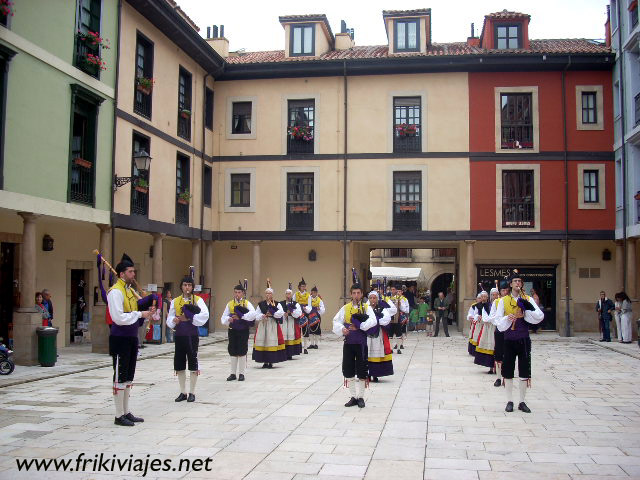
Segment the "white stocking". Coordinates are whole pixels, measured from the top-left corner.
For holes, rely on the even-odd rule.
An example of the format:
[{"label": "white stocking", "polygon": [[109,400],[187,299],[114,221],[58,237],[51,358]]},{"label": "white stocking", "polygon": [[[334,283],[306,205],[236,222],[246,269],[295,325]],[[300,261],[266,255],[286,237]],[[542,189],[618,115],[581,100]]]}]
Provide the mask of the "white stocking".
[{"label": "white stocking", "polygon": [[186,394],[186,372],[187,371],[183,370],[177,372],[177,375],[179,382],[180,393]]},{"label": "white stocking", "polygon": [[194,394],[196,386],[198,375],[197,371],[192,371],[191,370],[189,380],[190,378],[190,383],[189,392],[190,394]]},{"label": "white stocking", "polygon": [[527,389],[527,379],[520,379],[519,395],[520,399],[520,403],[524,403]]},{"label": "white stocking", "polygon": [[239,374],[240,374],[244,375],[246,367],[247,361],[247,357],[245,356],[241,356],[243,357],[238,357]]},{"label": "white stocking", "polygon": [[346,378],[350,392],[352,398],[357,398],[356,395],[357,395],[356,390],[356,382],[355,377],[347,379]]},{"label": "white stocking", "polygon": [[124,415],[130,413],[129,405],[129,401],[131,389],[131,385],[127,383],[127,386],[124,391],[123,400],[123,409]]},{"label": "white stocking", "polygon": [[231,374],[235,375],[237,373],[238,361],[238,357],[234,356],[232,356],[230,357],[231,361]]},{"label": "white stocking", "polygon": [[124,393],[125,389],[117,389],[115,394],[113,396],[115,405],[116,413],[116,417],[118,418],[124,415]]},{"label": "white stocking", "polygon": [[507,396],[507,401],[512,403],[513,399],[513,379],[504,379],[504,384]]}]

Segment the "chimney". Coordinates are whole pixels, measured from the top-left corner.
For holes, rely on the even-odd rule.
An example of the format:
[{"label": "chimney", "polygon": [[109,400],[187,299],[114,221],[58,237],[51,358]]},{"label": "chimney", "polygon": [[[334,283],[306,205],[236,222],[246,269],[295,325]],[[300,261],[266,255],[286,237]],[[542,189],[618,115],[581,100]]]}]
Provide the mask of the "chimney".
[{"label": "chimney", "polygon": [[212,37],[209,37],[209,26],[207,29],[207,43],[223,58],[227,58],[229,55],[229,43],[228,39],[224,38],[224,26],[220,24],[220,30],[217,25],[213,25],[211,31],[212,29]]},{"label": "chimney", "polygon": [[606,12],[605,33],[605,41],[606,47],[611,48],[611,39],[610,18],[610,5],[606,5]]},{"label": "chimney", "polygon": [[211,38],[211,27],[209,26],[207,26],[207,36],[206,38],[207,40]]},{"label": "chimney", "polygon": [[479,47],[480,45],[480,39],[475,36],[475,30],[474,23],[471,23],[471,36],[467,38],[467,44],[470,46]]},{"label": "chimney", "polygon": [[355,44],[354,41],[354,30],[347,28],[347,23],[343,20],[341,20],[341,29],[340,33],[335,33],[335,50],[338,51],[347,50],[353,48]]}]

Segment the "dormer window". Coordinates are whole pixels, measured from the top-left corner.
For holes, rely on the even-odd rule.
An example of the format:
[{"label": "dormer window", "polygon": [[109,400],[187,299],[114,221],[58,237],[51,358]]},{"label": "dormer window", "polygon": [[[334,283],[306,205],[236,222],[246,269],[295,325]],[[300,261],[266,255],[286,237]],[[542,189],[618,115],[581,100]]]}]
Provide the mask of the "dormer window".
[{"label": "dormer window", "polygon": [[395,22],[395,52],[414,52],[420,50],[419,27],[419,19],[397,19]]},{"label": "dormer window", "polygon": [[291,32],[290,43],[290,56],[315,56],[315,31],[314,24],[295,24],[290,27]]},{"label": "dormer window", "polygon": [[515,49],[522,48],[521,37],[521,24],[512,24],[510,25],[497,25],[495,28],[495,37],[496,35],[495,44],[497,49]]}]

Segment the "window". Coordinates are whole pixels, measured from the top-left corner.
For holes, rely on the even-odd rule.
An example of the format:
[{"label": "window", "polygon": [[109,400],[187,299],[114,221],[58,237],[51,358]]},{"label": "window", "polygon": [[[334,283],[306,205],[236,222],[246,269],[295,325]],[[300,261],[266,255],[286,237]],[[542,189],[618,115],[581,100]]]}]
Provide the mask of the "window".
[{"label": "window", "polygon": [[534,181],[534,174],[533,170],[504,170],[502,173],[502,226],[506,228],[524,228],[535,227]]},{"label": "window", "polygon": [[384,249],[384,258],[412,258],[412,249],[402,248],[393,248],[391,249]]},{"label": "window", "polygon": [[605,164],[587,163],[577,164],[577,182],[578,204],[578,209],[585,210],[597,210],[606,208],[606,200],[605,187],[606,169]]},{"label": "window", "polygon": [[179,73],[178,96],[178,128],[177,135],[189,141],[191,132],[191,111],[192,99],[191,86],[192,79],[191,74],[180,67]]},{"label": "window", "polygon": [[251,118],[252,102],[233,102],[232,131],[233,134],[251,134]]},{"label": "window", "polygon": [[250,207],[250,174],[246,173],[242,174],[231,174],[231,198],[230,207]]},{"label": "window", "polygon": [[495,45],[497,49],[514,49],[521,48],[520,35],[521,25],[498,25],[495,29]]},{"label": "window", "polygon": [[72,93],[72,121],[70,145],[70,164],[69,201],[93,206],[95,198],[95,164],[97,156],[97,119],[99,106],[104,99],[96,95],[92,92],[77,84],[71,85]]},{"label": "window", "polygon": [[310,100],[288,100],[288,107],[287,149],[288,154],[314,154],[314,130],[315,100]]},{"label": "window", "polygon": [[176,173],[176,218],[174,222],[187,225],[189,224],[189,204],[191,199],[190,184],[189,157],[179,153],[177,154]]},{"label": "window", "polygon": [[314,230],[314,173],[287,173],[287,230]]},{"label": "window", "polygon": [[534,147],[533,138],[532,93],[506,94],[501,95],[501,148],[506,149],[530,149]]},{"label": "window", "polygon": [[631,28],[634,28],[638,23],[638,5],[636,0],[630,2],[629,9]]},{"label": "window", "polygon": [[315,51],[315,29],[313,24],[309,25],[291,25],[290,44],[290,56],[313,56]]},{"label": "window", "polygon": [[393,149],[394,153],[411,152],[418,152],[422,151],[421,126],[421,97],[394,97]]},{"label": "window", "polygon": [[611,0],[610,18],[611,24],[611,31],[614,32],[618,27],[617,20],[618,8],[618,4],[617,0]]},{"label": "window", "polygon": [[420,51],[419,26],[419,19],[414,19],[406,20],[395,20],[395,52],[401,52]]},{"label": "window", "polygon": [[139,179],[132,185],[131,194],[131,214],[147,216],[149,203],[149,171],[142,172],[138,171],[133,160],[133,157],[144,151],[150,155],[150,139],[144,135],[134,132],[133,137],[132,154],[132,176]]},{"label": "window", "polygon": [[205,206],[211,207],[212,201],[212,168],[207,165],[204,166],[203,183],[203,202]]},{"label": "window", "polygon": [[421,171],[401,171],[393,173],[393,230],[422,230],[421,185]]},{"label": "window", "polygon": [[598,188],[599,179],[598,170],[583,170],[584,203],[598,203],[599,199],[599,186]]},{"label": "window", "polygon": [[136,43],[136,68],[135,77],[136,75],[134,98],[134,112],[151,120],[152,108],[153,70],[153,44],[138,32]]},{"label": "window", "polygon": [[582,124],[593,124],[597,123],[596,92],[582,92]]},{"label": "window", "polygon": [[205,127],[210,130],[213,130],[213,118],[214,98],[214,94],[212,90],[208,88],[205,88]]},{"label": "window", "polygon": [[100,45],[93,45],[91,42],[84,39],[89,32],[100,33],[101,15],[101,0],[78,0],[77,6],[76,19],[75,61],[75,66],[86,73],[97,78],[99,77],[100,67],[88,61],[90,55],[100,58],[101,54]]}]

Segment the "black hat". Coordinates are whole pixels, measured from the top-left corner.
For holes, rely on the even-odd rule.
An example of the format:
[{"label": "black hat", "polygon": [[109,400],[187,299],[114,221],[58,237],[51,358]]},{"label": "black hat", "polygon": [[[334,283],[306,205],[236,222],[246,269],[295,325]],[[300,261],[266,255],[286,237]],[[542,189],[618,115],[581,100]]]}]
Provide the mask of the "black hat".
[{"label": "black hat", "polygon": [[184,283],[189,283],[193,285],[194,285],[194,281],[192,277],[188,276],[186,276],[182,278],[180,285],[181,288]]},{"label": "black hat", "polygon": [[306,285],[306,283],[303,277],[301,277],[301,281],[298,283],[298,287],[302,286],[303,285],[307,286]]},{"label": "black hat", "polygon": [[134,267],[134,264],[131,258],[125,253],[124,252],[120,262],[116,265],[116,272],[119,276],[120,273],[125,271],[126,269],[130,267]]},{"label": "black hat", "polygon": [[509,285],[515,279],[521,279],[522,281],[522,277],[519,271],[519,270],[514,268],[512,271],[511,275],[508,278]]},{"label": "black hat", "polygon": [[234,285],[234,290],[239,290],[244,292],[245,290],[245,289],[240,281],[235,287]]},{"label": "black hat", "polygon": [[318,290],[316,286],[314,284],[314,286],[311,290],[311,292],[315,292],[313,291],[317,292]]},{"label": "black hat", "polygon": [[509,283],[507,279],[504,279],[499,282],[499,288],[500,290],[505,289],[509,289],[510,287]]}]

